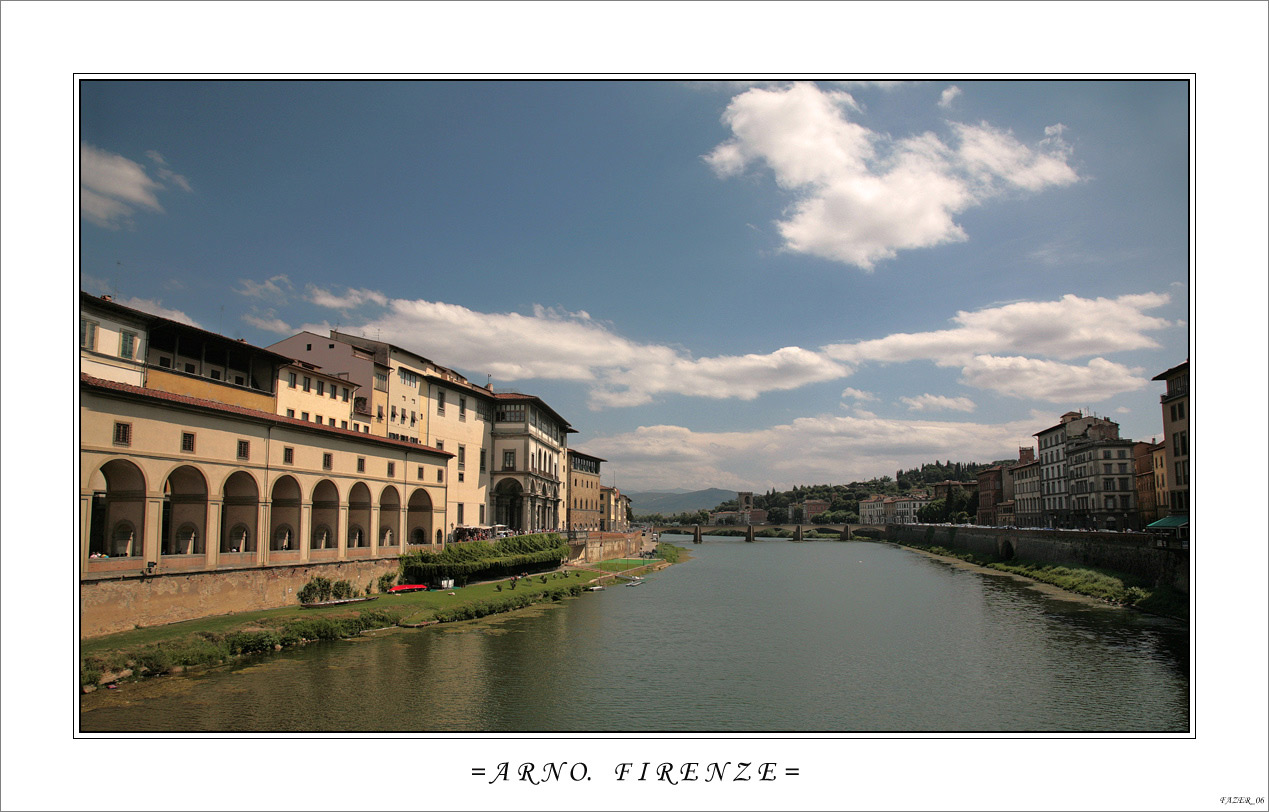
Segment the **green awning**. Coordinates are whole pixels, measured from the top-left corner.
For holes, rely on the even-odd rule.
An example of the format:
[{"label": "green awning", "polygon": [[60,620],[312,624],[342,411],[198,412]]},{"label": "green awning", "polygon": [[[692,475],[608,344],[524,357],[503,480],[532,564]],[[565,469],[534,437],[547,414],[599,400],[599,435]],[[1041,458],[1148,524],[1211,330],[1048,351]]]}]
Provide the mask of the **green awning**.
[{"label": "green awning", "polygon": [[1170,516],[1147,525],[1147,530],[1158,529],[1170,529],[1189,525],[1189,516]]}]

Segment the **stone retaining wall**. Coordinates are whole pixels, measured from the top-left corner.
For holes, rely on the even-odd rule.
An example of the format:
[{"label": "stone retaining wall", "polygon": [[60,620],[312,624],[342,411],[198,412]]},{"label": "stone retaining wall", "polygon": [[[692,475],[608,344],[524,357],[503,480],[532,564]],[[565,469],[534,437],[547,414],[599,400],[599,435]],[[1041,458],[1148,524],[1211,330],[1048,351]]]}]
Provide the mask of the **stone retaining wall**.
[{"label": "stone retaining wall", "polygon": [[1006,559],[1014,559],[1042,563],[1080,565],[1111,570],[1147,579],[1156,584],[1169,584],[1184,592],[1189,592],[1189,550],[1172,547],[1160,547],[1158,539],[1150,534],[1090,532],[935,525],[888,525],[885,539],[903,544],[938,546]]},{"label": "stone retaining wall", "polygon": [[128,630],[138,626],[153,626],[210,616],[299,605],[296,593],[314,576],[322,576],[332,581],[347,580],[360,590],[384,574],[398,572],[399,560],[394,557],[383,559],[250,568],[241,570],[192,572],[80,581],[80,636],[87,638]]}]

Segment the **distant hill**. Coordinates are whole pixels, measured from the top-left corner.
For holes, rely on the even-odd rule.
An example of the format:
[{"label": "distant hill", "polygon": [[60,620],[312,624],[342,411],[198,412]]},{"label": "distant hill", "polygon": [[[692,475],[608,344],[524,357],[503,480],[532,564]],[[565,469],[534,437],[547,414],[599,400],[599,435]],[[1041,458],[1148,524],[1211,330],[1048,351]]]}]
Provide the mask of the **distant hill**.
[{"label": "distant hill", "polygon": [[737,497],[738,492],[712,488],[704,490],[684,492],[657,492],[627,493],[632,503],[632,509],[635,515],[652,514],[658,513],[668,517],[675,514],[704,510],[711,510],[721,503]]}]

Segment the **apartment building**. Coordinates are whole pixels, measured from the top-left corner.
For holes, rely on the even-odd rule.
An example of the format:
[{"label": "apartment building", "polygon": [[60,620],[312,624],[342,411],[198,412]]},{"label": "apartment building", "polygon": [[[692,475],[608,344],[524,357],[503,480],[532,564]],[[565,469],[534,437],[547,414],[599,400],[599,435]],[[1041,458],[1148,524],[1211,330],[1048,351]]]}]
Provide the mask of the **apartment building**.
[{"label": "apartment building", "polygon": [[1144,527],[1161,517],[1157,495],[1155,452],[1163,450],[1163,443],[1139,442],[1134,445],[1134,465],[1138,515],[1140,526]]},{"label": "apartment building", "polygon": [[1014,519],[1013,524],[1019,527],[1039,527],[1042,520],[1042,502],[1040,462],[1036,457],[1033,449],[1026,449],[1030,452],[1029,459],[1010,468],[1014,485]]},{"label": "apartment building", "polygon": [[1071,411],[1062,415],[1058,424],[1035,434],[1039,448],[1041,492],[1041,525],[1049,527],[1071,527],[1071,506],[1068,479],[1069,475],[1067,455],[1067,447],[1069,442],[1078,438],[1089,439],[1118,439],[1118,424],[1100,417],[1083,415],[1081,411]]},{"label": "apartment building", "polygon": [[607,486],[601,486],[601,530],[611,532],[626,532],[631,524],[629,520],[631,503],[630,499],[622,494],[615,487]]},{"label": "apartment building", "polygon": [[1104,437],[1086,433],[1069,440],[1066,447],[1066,457],[1068,468],[1068,490],[1070,502],[1069,526],[1088,530],[1117,530],[1136,529],[1136,485],[1134,451],[1135,444],[1132,440]]}]

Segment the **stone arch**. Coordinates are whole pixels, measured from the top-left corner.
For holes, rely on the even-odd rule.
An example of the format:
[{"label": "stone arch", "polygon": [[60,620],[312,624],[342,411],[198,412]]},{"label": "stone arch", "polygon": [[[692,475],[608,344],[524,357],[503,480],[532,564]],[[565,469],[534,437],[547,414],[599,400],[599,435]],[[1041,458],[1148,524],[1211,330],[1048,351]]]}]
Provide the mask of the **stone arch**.
[{"label": "stone arch", "polygon": [[310,549],[330,549],[338,546],[339,495],[336,486],[329,480],[323,479],[315,485],[312,495],[312,531],[310,535]]},{"label": "stone arch", "polygon": [[298,530],[300,526],[301,502],[301,492],[298,482],[291,475],[283,475],[274,482],[270,498],[271,507],[270,516],[270,550],[293,550],[299,547]]},{"label": "stone arch", "polygon": [[1005,561],[1013,560],[1016,554],[1015,546],[1012,540],[1008,538],[1003,538],[999,541],[998,548],[998,555]]},{"label": "stone arch", "polygon": [[348,499],[349,517],[349,525],[347,543],[348,548],[370,547],[370,541],[368,529],[371,525],[371,494],[369,488],[362,482],[356,482],[350,490]]},{"label": "stone arch", "polygon": [[431,498],[427,491],[423,489],[416,489],[411,495],[407,506],[406,527],[406,533],[409,544],[429,544],[432,533],[432,514],[433,506]]},{"label": "stone arch", "polygon": [[395,486],[386,486],[380,495],[380,510],[378,534],[378,541],[380,549],[399,547],[400,541],[398,537],[400,525],[401,501]]},{"label": "stone arch", "polygon": [[89,557],[138,557],[144,555],[145,507],[146,483],[144,474],[135,463],[124,459],[112,459],[97,469],[105,489],[92,493],[89,535]]},{"label": "stone arch", "polygon": [[165,480],[161,532],[161,555],[192,555],[205,553],[205,542],[208,507],[208,490],[206,478],[196,467],[183,465],[174,469]]},{"label": "stone arch", "polygon": [[513,529],[523,531],[523,501],[525,497],[524,491],[519,482],[513,479],[505,479],[496,486],[494,493],[494,510],[495,524],[501,524]]},{"label": "stone arch", "polygon": [[259,505],[259,490],[255,478],[246,471],[235,471],[226,480],[222,489],[223,510],[222,535],[219,546],[219,552],[254,552],[257,548],[257,521]]}]

